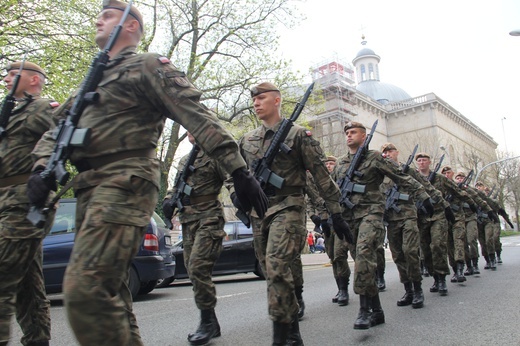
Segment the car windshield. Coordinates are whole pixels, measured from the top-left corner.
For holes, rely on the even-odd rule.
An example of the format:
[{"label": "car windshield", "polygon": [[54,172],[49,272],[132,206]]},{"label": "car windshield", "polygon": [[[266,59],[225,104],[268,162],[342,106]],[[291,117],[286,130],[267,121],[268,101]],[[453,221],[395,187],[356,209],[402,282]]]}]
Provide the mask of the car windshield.
[{"label": "car windshield", "polygon": [[56,212],[53,226],[50,231],[50,234],[67,233],[75,231],[75,211],[76,203],[60,203],[59,207]]}]

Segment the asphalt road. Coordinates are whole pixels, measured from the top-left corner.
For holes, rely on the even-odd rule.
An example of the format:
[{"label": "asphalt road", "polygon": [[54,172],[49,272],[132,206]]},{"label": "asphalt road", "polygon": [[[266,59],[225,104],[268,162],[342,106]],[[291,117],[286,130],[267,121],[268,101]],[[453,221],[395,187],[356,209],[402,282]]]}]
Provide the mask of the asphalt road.
[{"label": "asphalt road", "polygon": [[[498,266],[498,271],[483,270],[483,263],[480,263],[481,275],[468,277],[468,281],[461,284],[448,283],[449,294],[445,298],[428,291],[433,279],[427,277],[423,282],[425,293],[425,306],[421,309],[396,306],[396,301],[405,293],[398,279],[396,268],[387,250],[386,290],[380,294],[387,323],[364,331],[353,329],[360,302],[350,286],[351,304],[342,308],[330,301],[337,291],[330,266],[319,264],[322,255],[305,255],[304,285],[305,315],[300,326],[305,345],[451,345],[520,345],[520,333],[517,325],[520,318],[520,270],[520,236],[502,238],[504,248],[502,256],[504,263]],[[222,330],[222,336],[213,340],[210,345],[239,345],[250,346],[270,345],[272,338],[272,325],[267,314],[266,289],[265,281],[258,280],[253,274],[216,277],[219,299],[216,310]],[[139,297],[133,304],[145,345],[187,345],[186,336],[197,328],[199,315],[194,305],[190,283],[179,281],[164,289],[157,289],[148,295]],[[51,346],[69,346],[77,344],[67,323],[61,295],[51,295],[52,335]],[[18,326],[13,322],[11,345],[19,345],[21,334]]]}]

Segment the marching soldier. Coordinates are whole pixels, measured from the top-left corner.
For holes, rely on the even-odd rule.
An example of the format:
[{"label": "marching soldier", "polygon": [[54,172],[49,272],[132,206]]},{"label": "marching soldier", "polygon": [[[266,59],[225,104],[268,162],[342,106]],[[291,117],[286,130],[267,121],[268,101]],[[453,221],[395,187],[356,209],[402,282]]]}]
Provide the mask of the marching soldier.
[{"label": "marching soldier", "polygon": [[494,211],[500,209],[500,205],[490,198],[486,192],[486,187],[483,183],[479,181],[475,185],[478,190],[479,196],[488,204],[491,209],[487,214],[481,210],[478,212],[477,221],[479,236],[479,242],[481,246],[481,252],[486,261],[485,269],[496,270],[496,262],[494,228],[493,223],[499,223],[498,217]]}]

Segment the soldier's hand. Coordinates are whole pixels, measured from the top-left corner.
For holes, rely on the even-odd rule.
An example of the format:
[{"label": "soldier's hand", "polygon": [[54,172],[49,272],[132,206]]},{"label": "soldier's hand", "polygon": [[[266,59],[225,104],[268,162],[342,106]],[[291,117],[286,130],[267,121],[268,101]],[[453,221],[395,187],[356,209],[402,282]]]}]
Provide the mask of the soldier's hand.
[{"label": "soldier's hand", "polygon": [[254,208],[259,218],[263,218],[268,207],[268,199],[257,180],[251,175],[249,171],[244,168],[239,168],[232,173],[236,197],[242,206],[244,212],[247,212]]},{"label": "soldier's hand", "polygon": [[312,221],[315,225],[315,226],[320,227],[321,223],[321,219],[318,215],[314,214],[310,216],[310,217]]},{"label": "soldier's hand", "polygon": [[321,220],[321,228],[326,237],[330,237],[331,235],[331,230],[330,225],[328,221],[328,219],[325,219]]},{"label": "soldier's hand", "polygon": [[174,210],[173,205],[172,207],[171,199],[164,199],[162,205],[162,209],[166,219],[171,220],[173,216]]},{"label": "soldier's hand", "polygon": [[429,214],[429,217],[432,217],[434,213],[434,207],[429,197],[422,202],[422,205],[425,209],[427,213],[428,216]]},{"label": "soldier's hand", "polygon": [[237,197],[235,192],[233,192],[230,197],[234,206],[239,210],[244,211],[246,210],[244,208]]},{"label": "soldier's hand", "polygon": [[477,213],[478,211],[478,206],[475,204],[469,204],[469,206],[470,208],[473,213]]},{"label": "soldier's hand", "polygon": [[514,224],[513,226],[512,222],[507,219],[506,221],[511,228],[514,229]]},{"label": "soldier's hand", "polygon": [[340,239],[345,239],[348,243],[353,244],[353,237],[350,228],[348,224],[342,217],[340,213],[336,213],[331,216],[334,230]]},{"label": "soldier's hand", "polygon": [[445,214],[446,218],[450,223],[454,224],[456,221],[455,216],[451,208],[452,207],[446,207],[445,210]]},{"label": "soldier's hand", "polygon": [[31,204],[37,207],[43,207],[48,197],[51,190],[56,192],[57,188],[56,181],[52,175],[49,179],[43,179],[40,174],[42,173],[45,167],[39,165],[31,174],[28,180],[27,185],[27,195],[29,200]]},{"label": "soldier's hand", "polygon": [[494,222],[499,223],[498,215],[493,211],[492,210],[488,212],[488,216],[490,220],[491,219]]},{"label": "soldier's hand", "polygon": [[501,208],[499,209],[498,210],[498,215],[499,215],[505,218],[508,218],[509,216],[506,211],[502,208]]}]

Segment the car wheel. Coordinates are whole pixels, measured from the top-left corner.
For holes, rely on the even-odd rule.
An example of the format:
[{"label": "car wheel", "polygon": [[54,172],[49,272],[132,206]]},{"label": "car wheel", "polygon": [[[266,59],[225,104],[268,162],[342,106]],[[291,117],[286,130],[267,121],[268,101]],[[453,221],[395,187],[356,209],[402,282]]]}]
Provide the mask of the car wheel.
[{"label": "car wheel", "polygon": [[168,287],[174,280],[174,276],[163,279],[159,279],[155,287],[158,288],[163,288]]},{"label": "car wheel", "polygon": [[157,283],[157,280],[153,280],[145,283],[142,283],[139,292],[138,290],[138,294],[142,295],[150,293],[155,287]]},{"label": "car wheel", "polygon": [[137,296],[141,287],[139,277],[135,269],[136,268],[130,267],[129,272],[129,279],[128,286],[132,296],[132,299],[135,299]]},{"label": "car wheel", "polygon": [[260,279],[265,280],[265,276],[263,271],[258,261],[257,260],[255,268],[256,267],[254,274],[258,276],[259,278]]}]

